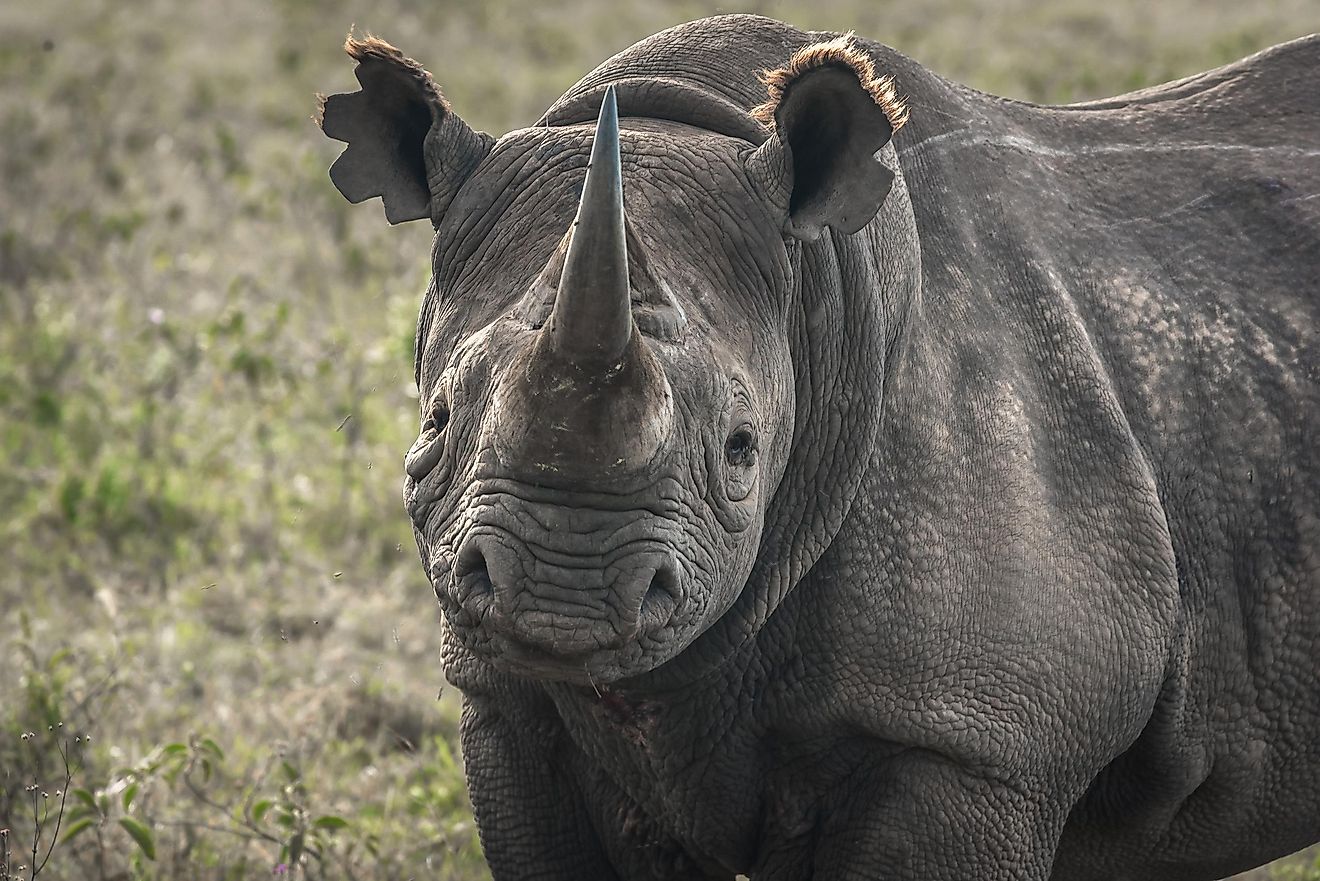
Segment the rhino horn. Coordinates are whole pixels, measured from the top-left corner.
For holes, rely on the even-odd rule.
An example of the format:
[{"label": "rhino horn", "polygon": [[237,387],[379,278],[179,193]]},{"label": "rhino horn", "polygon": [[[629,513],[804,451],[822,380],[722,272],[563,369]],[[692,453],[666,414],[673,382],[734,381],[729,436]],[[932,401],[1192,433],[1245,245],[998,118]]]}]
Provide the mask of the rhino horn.
[{"label": "rhino horn", "polygon": [[615,363],[623,354],[633,333],[622,185],[618,117],[614,89],[611,85],[605,93],[597,124],[583,192],[571,233],[551,314],[544,330],[542,343],[556,356],[582,367]]}]

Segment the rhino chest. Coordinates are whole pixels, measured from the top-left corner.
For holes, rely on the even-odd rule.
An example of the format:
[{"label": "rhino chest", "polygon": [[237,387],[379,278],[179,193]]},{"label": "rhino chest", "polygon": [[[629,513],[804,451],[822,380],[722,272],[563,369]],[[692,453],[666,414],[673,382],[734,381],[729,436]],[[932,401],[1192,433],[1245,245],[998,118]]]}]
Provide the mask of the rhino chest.
[{"label": "rhino chest", "polygon": [[671,863],[676,870],[684,866],[720,875],[744,870],[752,863],[764,827],[767,796],[765,753],[747,713],[733,701],[685,699],[680,703],[653,698],[637,699],[604,689],[561,709],[571,736],[578,747],[583,781],[603,835],[616,839],[606,844],[613,851],[649,855],[644,861],[651,865]]}]

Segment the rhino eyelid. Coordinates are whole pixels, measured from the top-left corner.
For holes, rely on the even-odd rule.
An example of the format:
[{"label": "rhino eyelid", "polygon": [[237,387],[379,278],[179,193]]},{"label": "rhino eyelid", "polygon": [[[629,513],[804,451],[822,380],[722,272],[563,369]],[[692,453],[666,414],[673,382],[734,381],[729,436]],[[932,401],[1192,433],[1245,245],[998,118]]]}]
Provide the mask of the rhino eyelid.
[{"label": "rhino eyelid", "polygon": [[433,430],[439,432],[444,430],[449,420],[449,409],[444,403],[437,401],[432,407],[422,425],[423,431]]}]

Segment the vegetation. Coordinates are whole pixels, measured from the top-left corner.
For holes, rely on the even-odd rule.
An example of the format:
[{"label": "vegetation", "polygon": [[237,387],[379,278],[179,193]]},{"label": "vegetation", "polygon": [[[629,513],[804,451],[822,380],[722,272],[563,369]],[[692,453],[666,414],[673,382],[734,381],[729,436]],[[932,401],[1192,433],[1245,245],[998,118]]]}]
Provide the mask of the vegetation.
[{"label": "vegetation", "polygon": [[[314,92],[353,89],[351,66],[338,47],[351,24],[389,38],[428,64],[468,122],[497,133],[532,121],[554,96],[605,56],[664,26],[718,10],[700,1],[545,0],[528,9],[508,0],[173,3],[55,0],[0,5],[0,380],[0,776],[0,879],[234,879],[284,874],[326,878],[485,878],[456,755],[457,696],[440,690],[436,617],[398,498],[401,456],[417,427],[411,348],[414,316],[429,268],[426,224],[387,228],[378,205],[346,206],[324,174],[339,149],[313,127]],[[820,29],[853,29],[895,45],[946,75],[1014,97],[1065,102],[1123,91],[1213,66],[1315,27],[1315,0],[1118,2],[971,0],[768,2],[742,7]],[[1277,871],[1289,881],[1320,878],[1320,868],[1295,864]]]}]

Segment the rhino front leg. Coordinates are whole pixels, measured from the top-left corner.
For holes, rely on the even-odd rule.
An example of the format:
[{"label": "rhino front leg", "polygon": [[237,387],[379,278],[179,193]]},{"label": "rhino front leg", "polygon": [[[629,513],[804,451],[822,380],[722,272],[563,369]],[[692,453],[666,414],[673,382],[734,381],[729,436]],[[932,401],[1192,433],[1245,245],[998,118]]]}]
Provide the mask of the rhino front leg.
[{"label": "rhino front leg", "polygon": [[552,709],[529,696],[527,700],[465,697],[461,734],[468,785],[483,846],[494,879],[538,879],[556,881],[586,879],[617,880],[585,808],[581,792],[565,762],[565,751],[573,748]]},{"label": "rhino front leg", "polygon": [[1054,788],[1011,784],[970,773],[942,756],[922,750],[911,750],[891,759],[869,773],[857,774],[821,813],[811,878],[815,881],[859,881],[864,878],[891,881],[996,881],[1045,881],[1050,877],[1054,852],[1067,815],[1067,807],[1050,803],[1046,794]]}]

